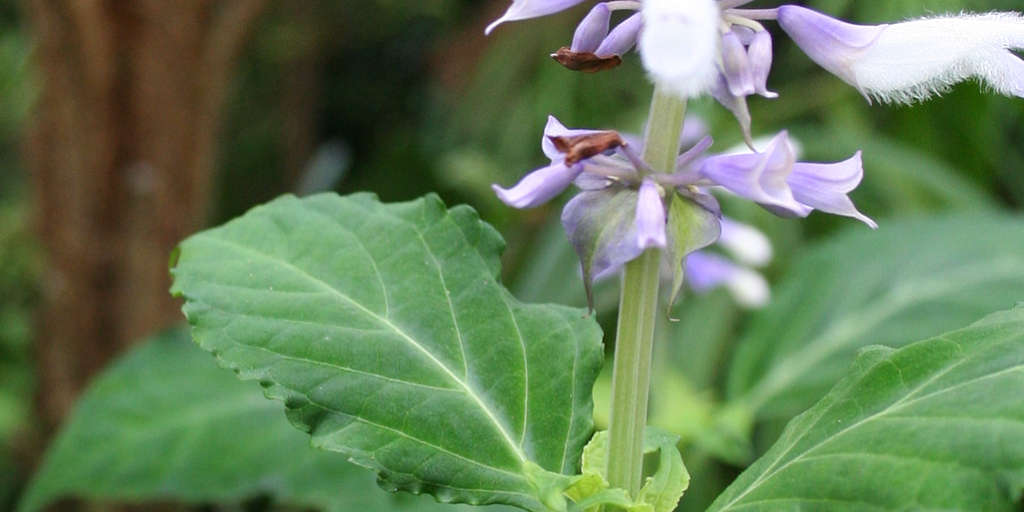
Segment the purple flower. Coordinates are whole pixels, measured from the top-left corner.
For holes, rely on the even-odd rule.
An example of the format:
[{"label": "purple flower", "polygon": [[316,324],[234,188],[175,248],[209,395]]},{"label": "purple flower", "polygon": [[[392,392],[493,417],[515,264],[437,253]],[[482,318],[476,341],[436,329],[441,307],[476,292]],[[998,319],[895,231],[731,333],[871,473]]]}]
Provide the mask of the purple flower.
[{"label": "purple flower", "polygon": [[857,210],[847,194],[859,185],[863,175],[860,151],[846,161],[835,163],[810,163],[796,162],[795,151],[784,130],[774,137],[763,152],[740,153],[699,157],[681,158],[675,174],[656,177],[662,185],[680,187],[721,187],[732,193],[755,202],[778,215],[786,217],[805,217],[815,209],[834,214],[853,217],[877,229],[877,224]]},{"label": "purple flower", "polygon": [[874,228],[878,227],[874,221],[859,212],[847,195],[851,191],[858,186],[863,176],[861,154],[859,150],[854,156],[845,161],[832,164],[796,163],[787,181],[796,200],[811,209],[816,209],[824,212],[856,218]]},{"label": "purple flower", "polygon": [[794,198],[787,181],[795,162],[795,155],[786,132],[781,132],[771,142],[765,152],[714,156],[706,158],[700,165],[697,172],[715,184],[719,185],[740,196],[763,205],[782,207],[786,209],[800,209],[801,205]]},{"label": "purple flower", "polygon": [[659,186],[651,178],[645,178],[642,182],[639,189],[636,211],[637,245],[641,248],[664,248],[666,244],[666,214]]},{"label": "purple flower", "polygon": [[611,15],[611,11],[606,3],[598,3],[580,23],[574,35],[571,47],[572,52],[585,52],[594,53],[608,34],[609,30]]},{"label": "purple flower", "polygon": [[579,175],[582,171],[582,165],[567,166],[563,163],[557,163],[537,170],[529,174],[513,187],[508,190],[492,184],[492,188],[503,202],[516,208],[533,208],[549,201],[564,191]]},{"label": "purple flower", "polygon": [[866,26],[849,24],[802,7],[788,5],[777,8],[778,23],[812,60],[859,90],[862,94],[889,102],[910,102],[924,99],[947,90],[955,83],[974,77],[1001,94],[1024,97],[1024,62],[1009,50],[1024,50],[1024,18],[1014,13],[965,14],[921,19],[888,25]]},{"label": "purple flower", "polygon": [[562,11],[583,2],[585,0],[513,0],[513,3],[501,18],[492,23],[486,28],[485,33],[488,34],[492,31],[499,25],[505,22],[521,20],[544,16]]},{"label": "purple flower", "polygon": [[577,27],[571,46],[562,48],[550,56],[570,70],[592,73],[618,67],[622,62],[621,55],[627,52],[635,45],[643,24],[639,12],[628,18],[613,29],[609,31],[613,3],[598,3]]},{"label": "purple flower", "polygon": [[614,132],[568,129],[551,116],[541,145],[552,164],[529,174],[510,190],[493,185],[499,199],[517,208],[533,207],[553,198],[574,183],[583,190],[566,204],[562,214],[562,222],[572,244],[580,258],[589,299],[593,279],[636,258],[648,248],[667,248],[681,281],[682,261],[686,254],[713,243],[720,233],[718,203],[710,196],[695,190],[677,190],[674,185],[666,187],[658,182],[662,175],[654,174],[625,139]]},{"label": "purple flower", "polygon": [[604,38],[599,46],[595,51],[595,54],[600,57],[605,57],[613,55],[622,55],[631,49],[637,42],[641,30],[643,26],[642,17],[641,13],[636,13],[620,23]]},{"label": "purple flower", "polygon": [[585,167],[579,163],[566,165],[566,155],[557,149],[553,140],[591,135],[601,132],[594,130],[569,130],[553,116],[549,116],[542,140],[542,150],[551,161],[551,165],[536,170],[526,176],[512,188],[505,189],[495,184],[491,187],[503,202],[516,208],[533,208],[549,201],[561,193],[578,178]]},{"label": "purple flower", "polygon": [[771,67],[773,59],[773,44],[770,34],[765,30],[754,32],[748,47],[748,58],[750,63],[752,76],[756,93],[766,98],[775,98],[779,95],[767,90],[767,80]]},{"label": "purple flower", "polygon": [[749,95],[755,92],[753,69],[746,48],[736,33],[731,30],[721,35],[721,49],[723,65],[723,71],[730,93],[736,97]]}]

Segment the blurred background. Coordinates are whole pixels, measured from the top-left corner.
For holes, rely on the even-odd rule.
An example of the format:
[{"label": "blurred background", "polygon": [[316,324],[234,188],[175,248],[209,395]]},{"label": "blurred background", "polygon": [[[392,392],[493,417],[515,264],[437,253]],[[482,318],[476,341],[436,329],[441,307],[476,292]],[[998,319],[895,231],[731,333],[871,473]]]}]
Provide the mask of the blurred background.
[{"label": "blurred background", "polygon": [[[522,212],[505,207],[492,195],[490,184],[509,185],[544,162],[539,143],[546,117],[552,113],[568,126],[641,132],[651,92],[635,54],[616,70],[590,75],[571,73],[547,56],[567,43],[589,3],[556,16],[503,25],[485,39],[483,28],[508,8],[507,0],[0,0],[0,511],[11,509],[85,385],[117,355],[154,332],[181,322],[180,305],[168,295],[167,257],[180,239],[284,193],[373,191],[386,201],[400,201],[436,191],[448,204],[470,203],[509,240],[502,277],[521,300],[585,304],[573,256],[558,227],[559,204]],[[1020,210],[1024,202],[1024,101],[985,94],[972,82],[959,85],[942,99],[914,106],[869,105],[856,91],[815,66],[771,24],[777,54],[768,87],[781,95],[778,100],[750,99],[755,135],[770,135],[785,127],[802,143],[807,161],[837,161],[864,150],[865,179],[852,198],[862,211],[882,224],[895,217],[957,211]],[[751,205],[726,204],[730,214],[764,230],[776,245],[776,259],[765,271],[769,281],[783,274],[804,246],[856,223],[847,219],[815,214],[800,222],[777,219]],[[876,23],[932,13],[1020,9],[1012,0],[818,0],[805,5],[857,22]],[[701,99],[690,110],[705,121],[720,150],[742,141],[735,120],[721,107]],[[717,328],[727,332],[744,323],[744,312],[723,304]],[[615,291],[599,296],[599,319],[613,323]],[[694,368],[689,374],[700,387],[716,382],[716,368]]]}]

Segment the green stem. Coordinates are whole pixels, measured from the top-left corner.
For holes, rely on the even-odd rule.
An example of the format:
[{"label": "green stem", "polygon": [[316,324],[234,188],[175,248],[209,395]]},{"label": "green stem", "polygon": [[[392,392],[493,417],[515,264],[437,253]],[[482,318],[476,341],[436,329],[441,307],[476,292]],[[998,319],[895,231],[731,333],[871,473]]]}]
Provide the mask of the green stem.
[{"label": "green stem", "polygon": [[[643,441],[646,424],[655,323],[658,306],[661,251],[651,248],[625,266],[620,304],[614,361],[609,436],[607,476],[612,487],[626,489],[635,499],[641,487],[643,460]],[[679,151],[679,143],[686,106],[686,100],[665,94],[660,88],[655,90],[648,122],[643,158],[657,172],[673,172]]]}]

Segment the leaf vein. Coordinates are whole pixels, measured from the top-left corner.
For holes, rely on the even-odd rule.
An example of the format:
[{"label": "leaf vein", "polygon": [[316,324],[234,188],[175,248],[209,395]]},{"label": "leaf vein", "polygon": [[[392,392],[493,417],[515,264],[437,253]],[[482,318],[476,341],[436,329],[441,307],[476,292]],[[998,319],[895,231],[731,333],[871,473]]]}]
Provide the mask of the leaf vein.
[{"label": "leaf vein", "polygon": [[[886,415],[906,405],[907,398],[934,382],[957,367],[972,360],[971,358],[963,358],[949,365],[916,386],[902,397],[885,408],[850,424],[829,437],[821,440],[804,450],[792,459],[779,466],[775,467],[799,443],[794,440],[767,470],[761,475],[742,493],[723,506],[722,510],[727,509],[740,500],[750,492],[791,465],[803,459],[810,453],[836,439],[846,433],[866,423]],[[990,376],[1024,368],[1024,365],[1018,365],[1003,369],[993,374],[987,374],[971,380],[978,381]],[[812,428],[824,417],[823,413],[809,425],[808,429]],[[943,391],[941,390],[914,400],[919,400]],[[944,337],[938,338],[951,341]]]},{"label": "leaf vein", "polygon": [[213,237],[209,237],[211,241],[229,246],[241,251],[270,260],[297,273],[316,285],[321,287],[346,302],[351,304],[369,316],[380,322],[395,332],[411,346],[425,355],[437,366],[441,369],[469,395],[478,405],[498,430],[513,453],[522,461],[527,460],[523,452],[511,437],[497,418],[494,413],[474,391],[467,382],[461,379],[449,368],[422,345],[386,318],[381,317],[344,293],[288,261],[284,261],[233,241]]}]

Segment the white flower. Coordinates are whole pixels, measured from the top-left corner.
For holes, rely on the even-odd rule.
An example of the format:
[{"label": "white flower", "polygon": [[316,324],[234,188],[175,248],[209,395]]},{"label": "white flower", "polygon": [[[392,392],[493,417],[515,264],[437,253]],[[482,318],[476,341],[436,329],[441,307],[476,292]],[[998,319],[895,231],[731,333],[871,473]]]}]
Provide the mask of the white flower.
[{"label": "white flower", "polygon": [[715,82],[718,72],[717,62],[720,40],[718,7],[714,0],[644,0],[642,10],[644,27],[640,35],[639,48],[643,63],[654,82],[668,91],[682,97],[697,96],[707,91]]}]

